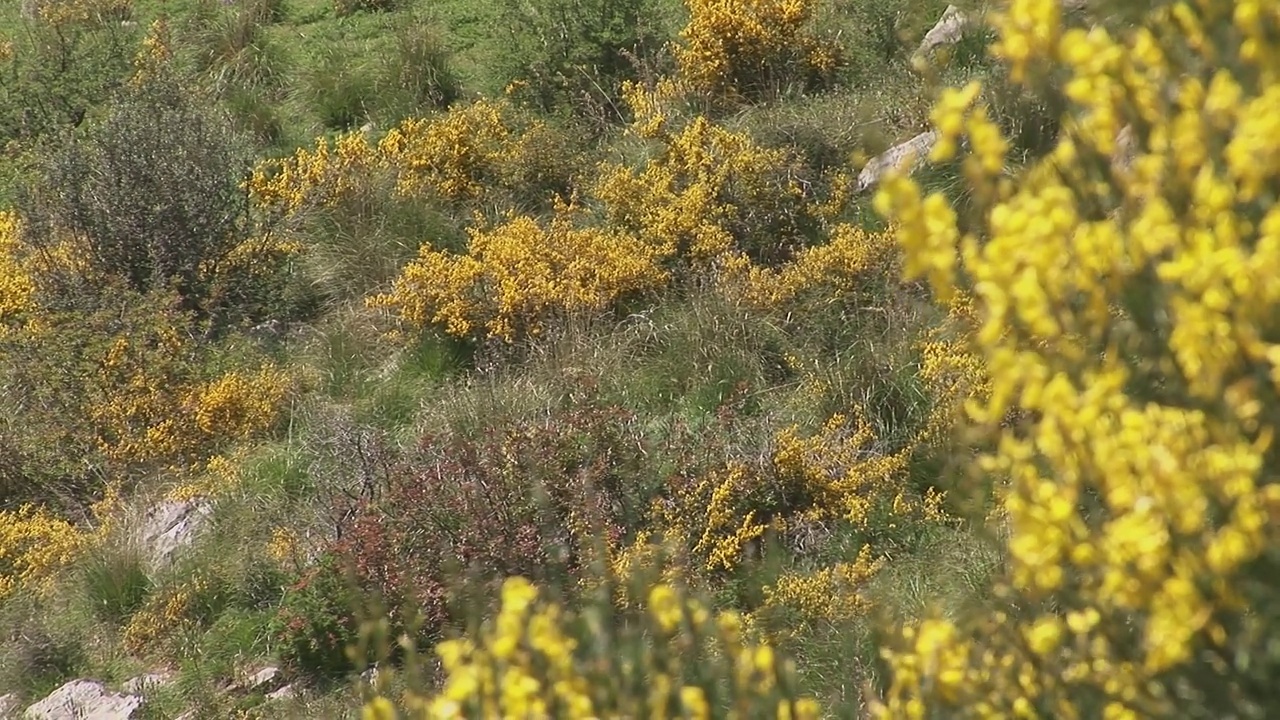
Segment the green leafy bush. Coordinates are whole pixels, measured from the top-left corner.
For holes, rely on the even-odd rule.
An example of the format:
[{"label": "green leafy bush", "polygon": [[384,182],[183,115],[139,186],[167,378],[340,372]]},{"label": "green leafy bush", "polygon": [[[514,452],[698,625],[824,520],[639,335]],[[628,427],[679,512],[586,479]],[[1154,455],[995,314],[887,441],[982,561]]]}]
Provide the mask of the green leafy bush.
[{"label": "green leafy bush", "polygon": [[12,39],[0,35],[0,147],[11,140],[34,138],[80,125],[90,113],[127,79],[137,36],[137,30],[118,21],[72,20],[56,23],[37,18],[22,21]]},{"label": "green leafy bush", "polygon": [[358,604],[349,573],[338,555],[328,553],[307,570],[286,590],[283,600],[270,626],[281,659],[295,671],[318,677],[340,675],[354,667],[346,649],[357,639],[357,621],[355,615]]},{"label": "green leafy bush", "polygon": [[[251,166],[251,147],[223,112],[181,86],[181,77],[167,73],[127,88],[107,108],[104,116],[81,133],[50,149],[41,163],[38,181],[20,200],[24,243],[39,254],[76,248],[76,262],[55,273],[65,292],[59,300],[84,307],[100,304],[99,289],[118,281],[135,293],[172,292],[179,298],[178,309],[192,313],[216,334],[232,322],[305,313],[308,299],[291,285],[287,258],[298,247],[251,217],[249,197],[243,185]],[[92,282],[82,281],[87,274],[97,278]]]},{"label": "green leafy bush", "polygon": [[501,7],[503,32],[495,61],[501,82],[510,82],[509,91],[546,112],[567,112],[606,123],[616,123],[626,119],[620,98],[621,82],[657,72],[662,64],[663,48],[672,33],[665,27],[662,4],[651,0],[507,0]]}]

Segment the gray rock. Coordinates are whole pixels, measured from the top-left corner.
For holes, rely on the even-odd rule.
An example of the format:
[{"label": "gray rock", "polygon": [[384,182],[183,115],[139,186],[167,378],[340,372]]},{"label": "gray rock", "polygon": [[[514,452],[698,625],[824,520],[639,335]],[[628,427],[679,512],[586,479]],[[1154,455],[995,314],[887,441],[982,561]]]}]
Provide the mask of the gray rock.
[{"label": "gray rock", "polygon": [[886,151],[869,162],[859,174],[855,188],[856,193],[864,193],[875,187],[886,173],[892,169],[899,168],[910,161],[913,166],[923,160],[932,149],[938,138],[936,131],[931,130],[922,133]]},{"label": "gray rock", "polygon": [[7,720],[18,717],[18,711],[21,705],[21,701],[15,693],[0,695],[0,720]]},{"label": "gray rock", "polygon": [[27,708],[23,717],[29,720],[130,720],[142,704],[142,698],[136,695],[111,693],[101,683],[84,679],[72,681],[62,686],[42,700]]},{"label": "gray rock", "polygon": [[142,542],[154,565],[163,566],[170,562],[177,551],[191,544],[212,512],[212,506],[202,498],[185,501],[164,501],[151,508],[144,517],[142,528]]},{"label": "gray rock", "polygon": [[953,5],[948,5],[941,17],[932,29],[928,31],[917,49],[917,54],[923,54],[941,45],[948,45],[958,42],[971,21],[960,9]]},{"label": "gray rock", "polygon": [[279,668],[275,666],[268,665],[245,677],[242,682],[237,684],[237,688],[247,692],[268,692],[276,689],[283,683],[283,676]]}]

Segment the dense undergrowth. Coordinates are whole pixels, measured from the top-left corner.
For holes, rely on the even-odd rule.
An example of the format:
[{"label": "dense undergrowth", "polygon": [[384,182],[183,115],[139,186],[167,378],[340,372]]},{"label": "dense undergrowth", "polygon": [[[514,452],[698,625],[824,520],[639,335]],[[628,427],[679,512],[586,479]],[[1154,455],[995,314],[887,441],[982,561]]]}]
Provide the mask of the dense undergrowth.
[{"label": "dense undergrowth", "polygon": [[[0,53],[0,201],[0,688],[30,700],[76,676],[116,682],[149,669],[174,669],[177,681],[148,695],[145,716],[256,717],[1009,717],[1268,716],[1272,667],[1274,323],[1277,218],[1276,97],[1280,14],[1263,2],[1099,2],[1070,13],[1051,0],[1014,0],[928,58],[911,51],[945,6],[929,1],[536,0],[526,3],[265,0],[203,1],[44,0],[6,14]],[[163,501],[207,502],[213,517],[191,549],[159,561],[139,535],[143,511]],[[932,125],[940,138],[919,174],[890,176],[874,199],[856,189],[861,162]],[[284,701],[231,690],[235,677],[273,661],[307,691]]]}]

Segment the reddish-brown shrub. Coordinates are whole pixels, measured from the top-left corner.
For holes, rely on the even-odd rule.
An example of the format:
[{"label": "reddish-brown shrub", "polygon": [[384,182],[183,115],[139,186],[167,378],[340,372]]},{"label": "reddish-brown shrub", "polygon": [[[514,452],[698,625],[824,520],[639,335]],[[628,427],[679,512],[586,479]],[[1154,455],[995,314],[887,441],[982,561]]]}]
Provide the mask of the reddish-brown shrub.
[{"label": "reddish-brown shrub", "polygon": [[644,519],[653,482],[644,487],[644,443],[629,412],[587,404],[555,412],[544,417],[501,424],[472,437],[428,435],[422,438],[415,452],[393,469],[384,490],[361,508],[335,549],[351,563],[365,589],[378,592],[391,610],[409,602],[428,635],[448,617],[450,598],[476,591],[494,590],[505,576],[520,575],[542,583],[561,584],[601,558],[604,549],[625,542]]}]

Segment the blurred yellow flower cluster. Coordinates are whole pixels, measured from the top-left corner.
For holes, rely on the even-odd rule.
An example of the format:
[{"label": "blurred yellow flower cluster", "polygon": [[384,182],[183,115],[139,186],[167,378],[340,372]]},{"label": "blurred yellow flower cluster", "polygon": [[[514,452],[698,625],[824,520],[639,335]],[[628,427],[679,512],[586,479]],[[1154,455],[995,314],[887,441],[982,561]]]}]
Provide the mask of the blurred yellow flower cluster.
[{"label": "blurred yellow flower cluster", "polygon": [[[794,693],[791,662],[781,659],[770,646],[745,640],[741,619],[731,611],[717,615],[666,585],[655,585],[649,593],[644,623],[651,636],[640,653],[596,633],[582,635],[574,618],[555,603],[541,600],[538,589],[523,578],[513,577],[503,585],[501,610],[477,638],[444,641],[435,648],[447,677],[438,693],[428,696],[408,691],[398,704],[381,691],[371,696],[361,715],[367,720],[393,720],[397,718],[615,718],[628,717],[709,719],[716,718],[776,717],[780,720],[815,720],[821,715],[816,701]],[[618,629],[599,627],[597,633],[616,633]],[[727,678],[727,687],[712,679]],[[708,672],[709,664],[720,672]]]},{"label": "blurred yellow flower cluster", "polygon": [[[973,347],[985,369],[985,387],[967,402],[968,417],[994,439],[979,464],[1001,483],[1010,567],[1004,592],[1019,611],[980,617],[968,624],[933,619],[911,630],[888,656],[894,675],[881,714],[885,717],[1147,717],[1182,713],[1189,701],[1215,703],[1213,693],[1181,696],[1190,687],[1247,687],[1275,633],[1246,619],[1274,601],[1275,512],[1280,511],[1274,436],[1280,424],[1280,288],[1274,278],[1280,263],[1280,156],[1274,140],[1280,132],[1280,5],[1204,0],[1153,4],[1126,26],[1066,27],[1058,0],[1013,0],[991,20],[1000,38],[993,50],[1029,88],[1065,67],[1063,130],[1053,149],[1014,179],[1004,175],[1007,142],[982,105],[977,84],[943,93],[932,117],[940,135],[936,160],[963,153],[962,166],[977,208],[968,214],[901,175],[884,184],[876,203],[897,225],[910,277],[926,278],[942,301],[972,293]],[[1123,129],[1133,134],[1133,157],[1114,163]],[[1244,699],[1196,708],[1201,717],[1234,711]]]}]

